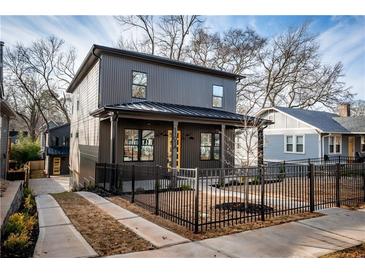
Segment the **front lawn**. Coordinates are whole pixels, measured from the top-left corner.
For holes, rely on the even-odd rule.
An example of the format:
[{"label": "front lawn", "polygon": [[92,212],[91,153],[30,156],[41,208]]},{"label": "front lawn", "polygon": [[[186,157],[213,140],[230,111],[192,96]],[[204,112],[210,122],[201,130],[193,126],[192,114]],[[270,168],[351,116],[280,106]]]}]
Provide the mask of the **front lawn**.
[{"label": "front lawn", "polygon": [[153,245],[140,237],[106,213],[76,193],[68,192],[64,192],[65,193],[52,194],[69,218],[72,223],[85,239],[100,256],[106,256],[154,249]]}]

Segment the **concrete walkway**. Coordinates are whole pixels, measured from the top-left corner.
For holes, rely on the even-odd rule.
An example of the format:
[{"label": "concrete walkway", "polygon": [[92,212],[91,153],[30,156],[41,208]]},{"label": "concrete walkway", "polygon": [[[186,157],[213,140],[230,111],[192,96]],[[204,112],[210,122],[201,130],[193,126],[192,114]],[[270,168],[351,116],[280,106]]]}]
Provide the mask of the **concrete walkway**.
[{"label": "concrete walkway", "polygon": [[89,257],[95,257],[97,254],[70,222],[69,218],[65,214],[55,199],[49,195],[38,195],[36,198],[39,220],[39,236],[36,245],[33,257],[62,258]]},{"label": "concrete walkway", "polygon": [[122,224],[138,235],[151,243],[158,248],[170,246],[188,242],[191,241],[179,235],[157,225],[115,204],[105,199],[94,193],[81,191],[77,193],[104,211],[108,214],[116,219]]},{"label": "concrete walkway", "polygon": [[161,258],[178,257],[234,257],[253,258],[263,257],[280,258],[297,257],[301,258],[308,257],[318,257],[339,250],[353,246],[365,241],[365,212],[361,211],[352,211],[344,209],[334,208],[322,211],[326,216],[259,229],[200,241],[177,245],[170,247],[157,250],[132,253],[115,256],[112,257],[127,257],[131,258],[146,257],[157,257]]},{"label": "concrete walkway", "polygon": [[70,191],[69,178],[69,176],[53,176],[49,178],[31,179],[30,178],[29,184],[30,188],[31,188],[34,195],[38,195],[52,193],[59,193],[67,191]]}]

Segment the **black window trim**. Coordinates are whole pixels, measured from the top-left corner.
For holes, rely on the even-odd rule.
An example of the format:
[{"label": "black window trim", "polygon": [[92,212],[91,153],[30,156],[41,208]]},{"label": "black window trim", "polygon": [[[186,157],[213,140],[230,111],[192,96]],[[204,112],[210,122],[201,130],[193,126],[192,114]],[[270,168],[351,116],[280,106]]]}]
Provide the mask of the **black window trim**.
[{"label": "black window trim", "polygon": [[[131,96],[132,98],[137,99],[143,100],[147,99],[148,80],[149,76],[148,78],[148,73],[146,72],[136,70],[132,70],[131,77]],[[134,84],[133,81],[133,74],[134,72],[138,73],[142,73],[146,75],[147,79],[147,83],[146,85]],[[141,98],[142,97],[137,97],[133,96],[133,86],[138,86],[145,87],[145,97]]]},{"label": "black window trim", "polygon": [[[136,128],[124,128],[123,137],[123,149],[122,147],[123,152],[123,156],[122,158],[123,162],[129,163],[130,162],[143,162],[141,163],[148,162],[154,162],[155,160],[155,129],[143,128],[144,129]],[[125,131],[128,130],[137,130],[138,132],[138,136],[137,155],[137,160],[133,160],[127,161],[124,159],[124,149],[126,144],[125,143]],[[151,160],[141,160],[142,144],[142,131],[144,131],[145,130],[149,130],[154,132],[153,154],[153,159]],[[135,146],[137,145],[132,145]]]},{"label": "black window trim", "polygon": [[[201,132],[200,135],[199,153],[199,157],[200,161],[220,161],[221,159],[221,155],[222,151],[221,146],[221,134],[218,132]],[[210,157],[209,159],[202,159],[201,150],[202,134],[211,134]],[[218,134],[219,136],[219,157],[218,159],[214,159],[214,148],[216,147],[215,144],[215,135]],[[208,146],[203,146],[206,147]]]},{"label": "black window trim", "polygon": [[[212,87],[212,91],[211,89],[212,95],[212,106],[213,108],[222,109],[224,105],[224,86],[222,85],[217,84],[213,84]],[[215,96],[214,93],[214,86],[222,87],[223,95],[221,96]],[[214,99],[215,97],[223,99],[221,100],[222,104],[220,107],[214,106]]]}]

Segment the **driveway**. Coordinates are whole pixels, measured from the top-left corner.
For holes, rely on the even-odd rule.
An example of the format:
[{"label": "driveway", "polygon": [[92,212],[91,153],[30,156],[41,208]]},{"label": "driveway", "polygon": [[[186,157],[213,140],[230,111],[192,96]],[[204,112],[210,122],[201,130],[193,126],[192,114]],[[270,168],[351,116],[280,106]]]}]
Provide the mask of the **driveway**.
[{"label": "driveway", "polygon": [[58,193],[68,191],[70,191],[69,176],[51,176],[50,178],[30,179],[29,184],[29,185],[32,190],[34,195],[39,195],[51,193]]}]

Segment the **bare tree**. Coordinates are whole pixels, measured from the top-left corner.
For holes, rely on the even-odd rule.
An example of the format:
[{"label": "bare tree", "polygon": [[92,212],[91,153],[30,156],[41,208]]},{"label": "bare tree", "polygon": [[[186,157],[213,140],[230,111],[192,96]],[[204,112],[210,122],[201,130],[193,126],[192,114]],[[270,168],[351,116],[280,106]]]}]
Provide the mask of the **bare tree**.
[{"label": "bare tree", "polygon": [[365,116],[365,100],[359,100],[361,99],[353,101],[351,108],[351,115],[356,117],[357,116]]},{"label": "bare tree", "polygon": [[[127,44],[123,41],[118,45],[126,46],[130,47],[132,45],[137,50],[142,45],[146,45],[150,52],[145,53],[155,54],[155,29],[154,16],[148,15],[138,15],[134,16],[115,16],[115,19],[124,27],[128,29],[138,29],[143,31],[144,37],[142,42],[135,42],[131,44]],[[145,46],[143,50],[145,52]]]},{"label": "bare tree", "polygon": [[20,91],[24,92],[31,97],[38,108],[45,123],[48,124],[48,120],[46,116],[47,109],[52,109],[41,105],[39,94],[43,94],[41,98],[47,97],[48,101],[48,105],[62,113],[65,121],[69,122],[68,99],[65,91],[74,76],[74,65],[76,57],[75,51],[73,48],[64,50],[64,41],[53,36],[46,39],[41,39],[32,43],[30,47],[26,47],[20,44],[16,45],[13,49],[7,49],[5,59],[5,63],[10,74],[11,84],[20,88]]},{"label": "bare tree", "polygon": [[126,31],[133,29],[137,29],[142,31],[142,38],[138,39],[134,39],[127,41],[122,36],[118,43],[121,48],[125,48],[147,53],[164,56],[176,60],[184,60],[188,38],[192,31],[200,25],[203,21],[202,17],[195,15],[190,16],[176,15],[178,16],[173,15],[169,16],[115,16],[116,19]]}]

